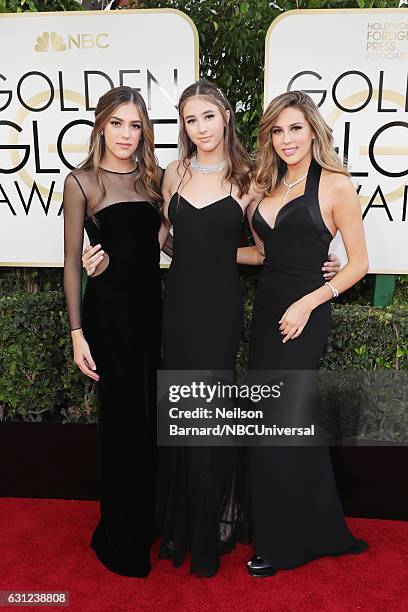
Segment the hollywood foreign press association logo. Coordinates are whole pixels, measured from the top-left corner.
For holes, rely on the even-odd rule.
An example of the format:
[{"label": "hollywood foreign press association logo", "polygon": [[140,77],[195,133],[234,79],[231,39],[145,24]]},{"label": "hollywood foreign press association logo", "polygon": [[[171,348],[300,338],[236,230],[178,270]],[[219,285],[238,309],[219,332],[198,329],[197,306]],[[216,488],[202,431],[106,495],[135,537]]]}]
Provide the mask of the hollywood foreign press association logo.
[{"label": "hollywood foreign press association logo", "polygon": [[63,40],[61,36],[55,32],[44,32],[41,36],[37,37],[37,42],[34,47],[34,50],[38,52],[57,51],[59,52],[66,51],[67,47]]}]

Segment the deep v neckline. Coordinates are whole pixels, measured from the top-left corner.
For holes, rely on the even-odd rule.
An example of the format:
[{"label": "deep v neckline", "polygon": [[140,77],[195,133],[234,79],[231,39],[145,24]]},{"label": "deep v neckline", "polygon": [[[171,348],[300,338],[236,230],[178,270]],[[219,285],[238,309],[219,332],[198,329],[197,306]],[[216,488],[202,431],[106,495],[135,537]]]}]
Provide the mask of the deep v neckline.
[{"label": "deep v neckline", "polygon": [[287,207],[291,208],[291,204],[296,201],[306,196],[306,188],[304,193],[297,197],[292,199],[279,209],[275,217],[275,221],[273,226],[270,225],[270,224],[260,210],[260,205],[262,201],[262,199],[258,204],[257,209],[258,213],[264,222],[268,227],[272,231],[276,229],[279,221],[279,217],[282,212],[287,209]]},{"label": "deep v neckline", "polygon": [[289,208],[290,211],[293,207],[292,204],[298,200],[307,197],[308,192],[310,187],[310,183],[312,174],[312,171],[314,167],[314,160],[312,159],[309,165],[308,171],[306,176],[304,193],[294,198],[282,206],[278,211],[275,217],[274,225],[272,227],[270,224],[259,210],[259,207],[264,198],[261,199],[257,207],[258,213],[262,219],[269,228],[272,231],[276,229],[278,225],[279,219],[281,214]]}]

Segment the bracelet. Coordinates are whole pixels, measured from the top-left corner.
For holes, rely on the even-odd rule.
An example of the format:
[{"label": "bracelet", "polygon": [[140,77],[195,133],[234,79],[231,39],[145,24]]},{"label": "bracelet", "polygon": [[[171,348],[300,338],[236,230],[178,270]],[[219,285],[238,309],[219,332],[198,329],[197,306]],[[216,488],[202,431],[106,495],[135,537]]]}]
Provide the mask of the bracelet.
[{"label": "bracelet", "polygon": [[82,329],[82,327],[77,327],[79,328],[74,328],[70,330],[72,332],[73,331]]},{"label": "bracelet", "polygon": [[324,284],[328,286],[331,290],[333,295],[333,298],[337,298],[339,294],[337,289],[329,282],[326,281]]}]

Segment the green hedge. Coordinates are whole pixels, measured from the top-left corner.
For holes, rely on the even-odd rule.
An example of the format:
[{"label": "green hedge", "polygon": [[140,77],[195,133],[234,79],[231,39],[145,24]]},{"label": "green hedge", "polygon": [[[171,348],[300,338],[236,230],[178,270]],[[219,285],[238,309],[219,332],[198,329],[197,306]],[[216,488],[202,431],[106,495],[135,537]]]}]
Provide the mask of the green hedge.
[{"label": "green hedge", "polygon": [[400,0],[278,0],[274,2],[266,0],[144,0],[138,5],[148,8],[174,8],[185,12],[194,22],[198,30],[200,50],[200,76],[215,81],[225,92],[236,112],[237,128],[244,145],[250,150],[254,149],[257,140],[258,126],[263,110],[263,94],[265,38],[268,29],[273,20],[286,11],[298,9],[380,8],[397,8]]},{"label": "green hedge", "polygon": [[[360,304],[336,304],[332,306],[333,326],[326,349],[320,364],[322,398],[321,421],[335,439],[361,438],[386,444],[390,442],[408,444],[408,310],[404,282],[401,290],[397,295],[396,305],[382,309]],[[251,276],[245,280],[246,300],[244,333],[238,358],[238,370],[243,373],[247,368],[250,326],[256,278]]]},{"label": "green hedge", "polygon": [[[71,344],[64,295],[59,291],[49,291],[36,294],[20,293],[0,298],[0,420],[94,422],[96,418],[91,382],[82,375],[73,362]],[[327,350],[322,361],[322,370],[327,371],[370,371],[381,370],[390,373],[408,370],[408,316],[406,307],[392,307],[381,309],[359,305],[335,305],[333,309],[334,324]],[[243,279],[246,297],[245,324],[241,347],[238,357],[238,367],[242,372],[247,366],[249,327],[256,276]]]},{"label": "green hedge", "polygon": [[0,298],[0,416],[1,420],[91,422],[95,421],[95,412],[93,404],[90,400],[90,385],[73,362],[70,334],[66,313],[65,297],[61,291],[49,291],[37,294],[21,293]]},{"label": "green hedge", "polygon": [[8,12],[12,13],[31,12],[78,11],[82,9],[81,5],[75,0],[0,0],[0,13]]},{"label": "green hedge", "polygon": [[[385,369],[408,370],[408,309],[407,304],[391,306],[386,308],[375,308],[368,305],[352,304],[334,304],[332,308],[333,316],[333,327],[326,350],[321,362],[321,369],[326,370],[370,370]],[[246,298],[244,332],[238,359],[238,366],[240,370],[246,370],[249,341],[249,329],[252,313],[252,306],[256,283],[256,277],[252,276],[244,280],[244,287]]]}]

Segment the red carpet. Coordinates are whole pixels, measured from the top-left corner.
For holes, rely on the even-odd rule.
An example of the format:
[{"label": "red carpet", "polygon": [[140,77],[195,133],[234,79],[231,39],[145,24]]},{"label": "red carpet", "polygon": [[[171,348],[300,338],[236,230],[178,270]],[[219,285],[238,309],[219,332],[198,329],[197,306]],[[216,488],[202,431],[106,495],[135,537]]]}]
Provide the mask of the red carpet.
[{"label": "red carpet", "polygon": [[52,607],[30,607],[31,610],[69,610],[90,612],[165,611],[213,612],[220,611],[302,611],[349,612],[358,610],[370,612],[408,612],[408,523],[397,521],[350,519],[349,524],[355,536],[366,539],[372,547],[363,555],[320,559],[295,570],[283,571],[268,579],[254,579],[247,575],[244,563],[251,554],[251,547],[242,545],[223,558],[221,569],[215,578],[201,580],[189,575],[187,563],[175,570],[167,560],[157,560],[157,545],[153,552],[153,571],[147,579],[135,579],[122,577],[112,574],[99,563],[89,545],[90,536],[98,516],[98,504],[94,502],[3,498],[0,502],[0,532],[1,549],[0,562],[1,590],[19,590],[68,591],[70,595],[70,608]]}]

